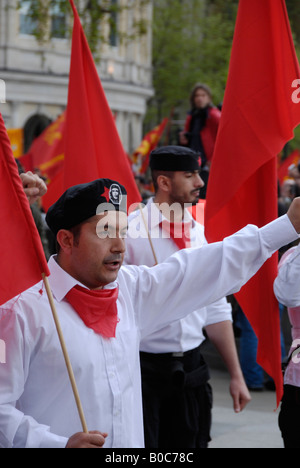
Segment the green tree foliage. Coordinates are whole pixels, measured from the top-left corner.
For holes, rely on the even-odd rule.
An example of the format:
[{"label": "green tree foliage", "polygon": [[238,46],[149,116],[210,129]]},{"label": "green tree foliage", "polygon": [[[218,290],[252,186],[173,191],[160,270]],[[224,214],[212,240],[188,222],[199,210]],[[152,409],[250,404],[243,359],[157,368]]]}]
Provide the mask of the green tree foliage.
[{"label": "green tree foliage", "polygon": [[226,83],[237,8],[237,1],[233,1],[228,7],[228,2],[219,0],[212,1],[198,0],[154,0],[153,39],[153,83],[156,95],[150,104],[147,119],[149,121],[159,120],[173,109],[175,118],[183,118],[189,105],[189,94],[195,82],[204,82],[211,86],[216,104],[222,102]]},{"label": "green tree foliage", "polygon": [[[189,100],[190,91],[196,82],[204,82],[211,87],[215,104],[222,103],[226,84],[232,44],[239,0],[153,0],[154,9],[153,28],[153,83],[155,91],[155,96],[149,103],[145,124],[145,131],[152,127],[173,111],[172,116],[174,120],[183,120],[190,105]],[[287,6],[295,43],[299,56],[300,34],[300,0],[286,0]],[[295,140],[289,144],[289,149],[300,146],[300,128],[298,127],[295,133]]]},{"label": "green tree foliage", "polygon": [[[82,21],[89,44],[93,53],[99,53],[99,43],[109,43],[111,36],[104,33],[103,23],[107,21],[110,27],[110,34],[117,31],[119,41],[130,41],[147,33],[149,23],[144,14],[137,15],[140,19],[134,21],[130,32],[121,30],[118,26],[117,15],[124,10],[130,10],[143,12],[144,7],[148,5],[150,0],[131,0],[123,6],[118,0],[74,0],[77,9]],[[36,26],[34,32],[34,34],[40,44],[47,42],[52,36],[52,32],[49,28],[49,20],[54,9],[66,16],[72,14],[69,0],[24,0],[18,0],[18,9],[25,2],[28,6],[28,15]],[[69,35],[70,31],[66,31],[68,27],[67,22],[61,26],[62,28],[61,35]],[[69,24],[70,29],[73,26]]]}]

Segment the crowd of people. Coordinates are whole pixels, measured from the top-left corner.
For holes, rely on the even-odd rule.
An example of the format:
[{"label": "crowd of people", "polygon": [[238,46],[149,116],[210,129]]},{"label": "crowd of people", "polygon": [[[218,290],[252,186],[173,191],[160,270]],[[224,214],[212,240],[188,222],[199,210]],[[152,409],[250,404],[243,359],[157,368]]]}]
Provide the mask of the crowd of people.
[{"label": "crowd of people", "polygon": [[[153,189],[151,193],[143,176],[135,177],[145,205],[127,217],[126,189],[116,181],[102,179],[72,187],[44,215],[39,202],[47,190],[44,180],[36,174],[26,173],[19,167],[20,176],[41,236],[50,271],[50,285],[73,366],[90,433],[82,431],[52,317],[47,312],[49,306],[42,282],[1,307],[1,338],[7,342],[7,364],[0,366],[0,380],[6,384],[0,387],[0,447],[87,447],[207,448],[211,439],[213,389],[209,385],[210,373],[200,347],[207,337],[215,346],[226,365],[231,379],[230,388],[235,413],[242,411],[251,399],[250,391],[260,389],[264,386],[262,369],[259,383],[251,381],[255,368],[255,339],[248,346],[248,359],[240,361],[236,347],[232,308],[228,298],[251,278],[272,253],[281,249],[283,255],[275,290],[280,305],[288,307],[293,329],[292,353],[297,347],[299,293],[297,286],[299,247],[289,250],[291,243],[298,243],[300,228],[299,167],[290,168],[289,178],[280,187],[278,199],[278,219],[260,229],[250,225],[221,243],[208,245],[204,235],[204,226],[194,220],[188,207],[205,197],[214,145],[221,113],[213,104],[211,91],[206,85],[197,84],[191,93],[191,108],[180,136],[180,145],[160,147],[151,153],[149,167]],[[285,379],[285,392],[280,418],[280,426],[286,447],[297,446],[300,380],[297,364],[290,360]],[[250,323],[242,324],[241,342],[251,331]],[[239,269],[232,268],[232,259],[238,259]],[[249,346],[254,357],[251,363]]]}]

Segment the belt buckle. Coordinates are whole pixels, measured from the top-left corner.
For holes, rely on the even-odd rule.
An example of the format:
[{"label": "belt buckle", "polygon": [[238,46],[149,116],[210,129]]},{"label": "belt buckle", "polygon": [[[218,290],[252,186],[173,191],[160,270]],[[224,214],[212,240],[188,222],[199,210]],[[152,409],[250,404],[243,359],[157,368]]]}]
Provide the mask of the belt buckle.
[{"label": "belt buckle", "polygon": [[172,357],[177,358],[179,358],[184,357],[184,353],[182,352],[174,352],[176,353],[172,353]]}]

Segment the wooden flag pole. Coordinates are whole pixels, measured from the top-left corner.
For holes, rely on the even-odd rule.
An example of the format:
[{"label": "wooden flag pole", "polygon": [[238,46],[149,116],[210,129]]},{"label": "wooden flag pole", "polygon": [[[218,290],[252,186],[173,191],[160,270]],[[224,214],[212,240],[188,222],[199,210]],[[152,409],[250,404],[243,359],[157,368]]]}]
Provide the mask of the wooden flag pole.
[{"label": "wooden flag pole", "polygon": [[152,241],[148,227],[143,213],[143,209],[141,204],[139,204],[139,207],[143,221],[144,224],[147,232],[148,238],[151,248],[154,257],[155,263],[155,265],[158,265],[158,261],[157,258]]},{"label": "wooden flag pole", "polygon": [[86,422],[77,387],[72,367],[67,350],[65,342],[59,320],[54,302],[52,293],[47,276],[43,273],[42,275],[52,313],[56,327],[61,346],[70,380],[78,411],[84,433],[88,433],[88,430]]}]

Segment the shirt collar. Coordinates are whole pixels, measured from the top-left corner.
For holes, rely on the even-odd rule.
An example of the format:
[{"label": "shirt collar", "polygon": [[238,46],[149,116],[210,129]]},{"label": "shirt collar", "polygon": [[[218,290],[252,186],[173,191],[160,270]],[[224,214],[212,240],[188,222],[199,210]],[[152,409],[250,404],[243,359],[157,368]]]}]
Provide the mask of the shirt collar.
[{"label": "shirt collar", "polygon": [[[147,214],[148,220],[149,221],[151,215],[151,227],[152,229],[158,227],[163,220],[167,220],[158,208],[154,201],[154,198],[151,198],[144,209],[147,210]],[[185,209],[184,212],[184,217],[183,221],[184,223],[188,223],[192,222],[192,230],[195,226],[195,220],[187,209]]]},{"label": "shirt collar", "polygon": [[[49,282],[53,294],[55,298],[59,302],[61,302],[71,289],[77,285],[82,287],[88,289],[87,287],[74,278],[62,268],[59,265],[56,260],[57,255],[53,255],[49,260],[48,264],[50,272]],[[116,282],[105,285],[105,289],[111,289],[117,286]]]}]

